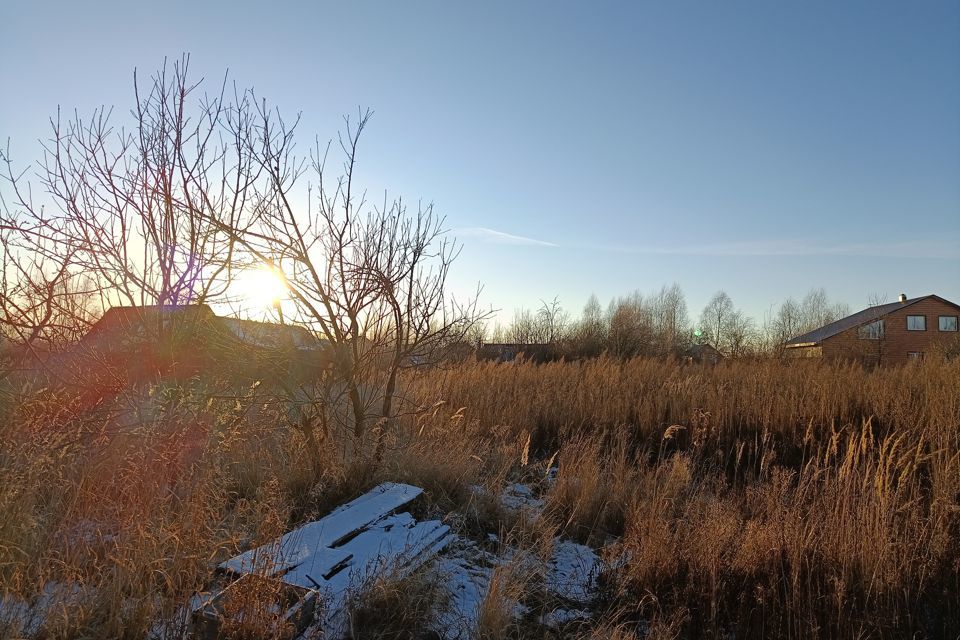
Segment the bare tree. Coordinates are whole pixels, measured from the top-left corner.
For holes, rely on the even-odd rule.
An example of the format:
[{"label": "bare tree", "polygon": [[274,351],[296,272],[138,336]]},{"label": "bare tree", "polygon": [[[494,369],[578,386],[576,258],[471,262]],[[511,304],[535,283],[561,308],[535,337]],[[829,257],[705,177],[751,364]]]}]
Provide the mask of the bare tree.
[{"label": "bare tree", "polygon": [[651,351],[653,339],[653,328],[649,311],[644,304],[643,298],[638,291],[631,295],[611,302],[608,312],[608,321],[607,346],[610,353],[620,358],[628,358],[647,354]]},{"label": "bare tree", "polygon": [[27,171],[15,172],[8,154],[2,155],[15,203],[22,213],[17,224],[20,248],[48,261],[68,254],[71,270],[82,272],[99,286],[103,308],[117,303],[133,305],[201,302],[224,293],[234,261],[234,239],[209,221],[212,216],[233,229],[243,228],[261,177],[261,168],[253,162],[258,140],[252,135],[252,93],[234,94],[235,103],[226,98],[226,78],[217,93],[198,95],[200,86],[189,79],[189,60],[186,56],[159,71],[143,85],[134,73],[135,103],[132,129],[114,126],[112,109],[98,108],[88,120],[76,114],[65,121],[60,113],[51,122],[52,136],[43,146],[43,157],[33,178],[49,197],[42,202],[35,201]]},{"label": "bare tree", "polygon": [[373,420],[376,427],[374,458],[382,456],[386,438],[398,413],[397,383],[400,370],[429,360],[430,354],[447,342],[459,340],[485,315],[477,312],[475,296],[462,303],[451,296],[447,286],[448,272],[460,249],[445,233],[442,217],[435,215],[432,205],[420,206],[411,214],[402,200],[384,200],[380,206],[370,205],[356,186],[357,147],[372,112],[362,112],[354,123],[349,118],[338,144],[344,160],[342,173],[331,181],[326,165],[331,145],[314,149],[309,165],[317,185],[309,190],[306,207],[295,206],[295,185],[304,168],[292,153],[292,129],[265,107],[259,106],[257,168],[267,176],[272,188],[257,201],[257,227],[239,230],[232,221],[211,217],[253,259],[278,267],[287,276],[291,308],[285,318],[309,328],[330,344],[335,353],[335,388],[347,398],[349,421],[337,409],[337,398],[326,399],[314,407],[350,429],[359,448]]},{"label": "bare tree", "polygon": [[[17,214],[4,216],[3,228],[13,256],[32,255],[41,278],[23,279],[27,265],[20,269],[19,281],[49,291],[62,291],[79,273],[89,280],[101,309],[113,305],[179,305],[225,299],[234,270],[253,265],[272,265],[287,276],[290,301],[280,308],[282,322],[299,323],[327,341],[334,365],[310,384],[290,388],[277,381],[292,408],[289,416],[307,437],[309,448],[316,454],[315,426],[344,425],[361,441],[375,422],[377,458],[381,455],[398,410],[398,376],[403,368],[420,364],[442,345],[462,338],[479,317],[473,296],[462,304],[447,290],[448,273],[459,251],[430,204],[411,212],[400,199],[371,207],[356,185],[357,146],[371,113],[362,113],[339,140],[344,159],[343,172],[331,180],[326,164],[331,144],[302,158],[293,152],[297,120],[287,121],[250,91],[232,90],[226,78],[211,95],[190,80],[186,56],[142,83],[134,76],[133,128],[115,127],[112,110],[98,109],[90,119],[56,117],[37,172],[15,171],[8,153],[0,155]],[[25,331],[49,325],[56,297],[25,290],[4,291],[5,328]],[[310,171],[316,182],[301,191],[301,178]],[[41,301],[37,307],[15,306],[21,298]],[[49,194],[44,203],[33,199],[38,190]]]},{"label": "bare tree", "polygon": [[546,342],[547,338],[547,327],[541,321],[539,315],[534,313],[527,309],[519,309],[514,312],[514,317],[506,332],[506,336],[509,342],[520,345],[527,345],[542,344]]},{"label": "bare tree", "polygon": [[777,309],[770,321],[767,328],[769,335],[768,339],[777,355],[781,355],[786,342],[795,337],[807,331],[807,324],[802,307],[792,298],[787,298]]},{"label": "bare tree", "polygon": [[727,293],[721,290],[714,294],[703,310],[701,316],[701,324],[706,330],[708,339],[718,349],[723,349],[726,345],[726,339],[725,330],[734,311],[733,302]]},{"label": "bare tree", "polygon": [[886,293],[873,292],[869,294],[867,299],[868,307],[874,307],[882,305],[887,303],[889,298]]},{"label": "bare tree", "polygon": [[675,283],[669,287],[664,286],[653,298],[651,302],[651,309],[656,337],[660,355],[672,355],[685,346],[688,339],[689,322],[685,297],[679,285]]},{"label": "bare tree", "polygon": [[[31,369],[44,361],[44,355],[76,340],[91,325],[97,309],[91,302],[91,296],[96,290],[86,275],[71,269],[72,254],[68,251],[59,254],[51,250],[44,255],[26,251],[19,245],[22,238],[18,213],[8,209],[6,201],[0,195],[0,377],[4,377],[29,359]],[[39,243],[50,244],[49,240],[37,239]]]},{"label": "bare tree", "polygon": [[743,357],[750,354],[755,344],[754,327],[754,320],[737,309],[726,318],[724,326],[725,345],[731,357]]},{"label": "bare tree", "polygon": [[542,328],[546,343],[555,346],[563,340],[566,336],[566,332],[569,321],[569,315],[562,307],[557,297],[554,297],[549,303],[545,300],[541,300],[541,306],[537,312],[537,322]]},{"label": "bare tree", "polygon": [[849,307],[844,303],[830,303],[825,290],[821,288],[809,290],[801,303],[797,303],[793,298],[788,298],[772,314],[765,326],[766,340],[777,355],[782,354],[785,343],[791,339],[849,315]]},{"label": "bare tree", "polygon": [[584,307],[580,321],[576,325],[573,331],[573,338],[575,342],[575,349],[580,356],[587,357],[597,357],[603,352],[607,337],[607,330],[608,326],[605,321],[600,303],[595,295],[592,293]]}]

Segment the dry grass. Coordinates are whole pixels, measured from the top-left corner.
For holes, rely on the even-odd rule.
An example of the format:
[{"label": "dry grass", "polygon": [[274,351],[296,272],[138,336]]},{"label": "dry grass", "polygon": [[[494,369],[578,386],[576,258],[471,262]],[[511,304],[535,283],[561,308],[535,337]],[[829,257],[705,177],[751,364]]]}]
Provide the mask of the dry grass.
[{"label": "dry grass", "polygon": [[227,592],[223,599],[217,636],[234,640],[251,640],[268,637],[275,638],[291,638],[296,630],[293,624],[284,618],[285,609],[277,604],[282,602],[283,583],[256,575],[247,575]]},{"label": "dry grass", "polygon": [[[60,586],[62,605],[52,607],[38,636],[142,638],[150,627],[176,638],[186,622],[181,605],[210,579],[213,565],[238,550],[267,540],[384,480],[407,481],[427,488],[427,500],[420,508],[472,535],[511,530],[516,545],[535,550],[557,533],[596,545],[619,539],[606,552],[613,562],[597,609],[610,612],[590,625],[587,637],[806,637],[957,637],[960,626],[960,362],[931,362],[886,371],[805,363],[735,363],[709,369],[648,360],[509,365],[473,363],[425,372],[404,380],[405,394],[429,410],[408,416],[391,432],[383,465],[346,459],[335,449],[325,450],[320,477],[313,475],[299,437],[267,409],[247,413],[232,402],[212,401],[202,385],[162,389],[141,426],[120,428],[101,413],[84,410],[80,399],[47,391],[17,395],[0,407],[0,572],[3,594],[31,601]],[[561,471],[547,494],[546,516],[535,526],[518,521],[490,498],[511,478],[542,479],[544,461],[555,455]],[[481,616],[483,635],[525,635],[507,614],[505,602],[530,599],[536,582],[502,569]],[[405,611],[399,590],[384,588],[367,596]],[[0,636],[20,633],[13,626],[0,621]]]},{"label": "dry grass", "polygon": [[436,575],[430,572],[423,572],[402,576],[388,570],[371,578],[359,586],[348,598],[347,610],[350,637],[357,640],[409,640],[431,637],[427,630],[438,614],[447,607],[446,592],[441,589]]},{"label": "dry grass", "polygon": [[645,621],[647,632],[717,637],[733,632],[739,637],[955,637],[960,631],[960,365],[957,361],[872,371],[851,366],[808,363],[735,363],[711,369],[643,360],[625,362],[601,360],[582,363],[499,365],[478,362],[450,372],[432,372],[415,381],[422,394],[434,393],[468,409],[465,417],[511,432],[532,431],[541,457],[559,450],[560,473],[549,498],[549,513],[567,535],[595,543],[623,535],[612,554],[627,560],[607,577],[614,603],[640,603],[611,617],[610,630],[628,619]]}]

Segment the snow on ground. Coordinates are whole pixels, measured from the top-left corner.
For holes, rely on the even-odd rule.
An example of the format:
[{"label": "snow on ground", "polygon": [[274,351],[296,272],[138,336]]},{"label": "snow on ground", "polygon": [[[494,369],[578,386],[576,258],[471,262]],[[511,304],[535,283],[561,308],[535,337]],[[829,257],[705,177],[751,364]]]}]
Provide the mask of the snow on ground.
[{"label": "snow on ground", "polygon": [[546,579],[548,590],[554,594],[582,605],[588,603],[596,586],[596,580],[601,567],[601,560],[592,548],[567,540],[555,539],[552,556],[548,563]]},{"label": "snow on ground", "polygon": [[545,506],[545,501],[536,497],[532,489],[529,485],[518,483],[511,483],[505,487],[500,497],[500,503],[506,508],[513,511],[527,511],[530,515],[538,516],[543,510]]},{"label": "snow on ground", "polygon": [[456,535],[455,539],[435,562],[436,571],[442,586],[447,591],[448,606],[438,617],[435,629],[443,639],[456,640],[470,638],[478,620],[481,605],[486,595],[494,569],[498,562],[496,556],[482,549],[471,541]]},{"label": "snow on ground", "polygon": [[542,625],[552,628],[557,628],[577,620],[583,620],[589,618],[591,612],[581,609],[568,609],[560,608],[542,615],[539,620]]},{"label": "snow on ground", "polygon": [[[440,581],[448,596],[448,609],[439,615],[435,629],[441,637],[447,640],[459,640],[471,637],[478,621],[480,609],[489,588],[492,575],[496,567],[517,558],[514,550],[507,547],[499,557],[483,549],[473,542],[460,536],[454,536],[454,540],[434,563]],[[558,538],[554,540],[552,555],[546,566],[545,587],[548,593],[579,607],[588,606],[596,585],[596,579],[601,566],[600,557],[589,547]],[[559,608],[541,615],[540,622],[546,626],[557,627],[576,619],[589,618],[589,613],[581,608]],[[527,614],[527,608],[520,603],[514,605],[515,618]]]},{"label": "snow on ground", "polygon": [[14,637],[21,636],[28,637],[36,635],[41,629],[48,616],[53,615],[57,612],[65,612],[82,599],[83,595],[78,587],[55,582],[50,582],[45,585],[43,590],[32,603],[9,594],[0,596],[0,631],[9,633]]},{"label": "snow on ground", "polygon": [[[496,555],[470,539],[449,532],[449,528],[437,521],[417,522],[407,513],[387,514],[410,501],[422,491],[416,487],[388,483],[341,507],[328,516],[285,535],[276,542],[245,553],[223,563],[220,567],[240,574],[256,569],[282,575],[281,580],[310,588],[319,588],[336,609],[341,609],[349,585],[360,582],[385,561],[399,560],[411,571],[442,549],[431,562],[443,589],[447,591],[447,607],[436,615],[435,631],[447,640],[465,640],[472,637],[496,567],[523,560],[516,549],[504,545]],[[540,615],[540,624],[555,628],[590,615],[586,608],[595,588],[601,560],[592,548],[556,537],[543,575],[545,591],[568,605]],[[67,607],[81,595],[78,589],[51,582],[32,603],[8,595],[0,597],[0,629],[29,637],[39,632],[45,618],[58,608]],[[546,504],[527,484],[509,483],[499,498],[505,508],[538,517]],[[162,635],[170,624],[203,605],[207,596],[196,596],[173,621],[158,622],[152,635]],[[343,620],[328,617],[315,622],[312,630],[323,629],[335,635],[343,628]],[[514,616],[519,619],[530,611],[521,602],[513,602]],[[499,539],[491,533],[488,543],[497,544]]]}]

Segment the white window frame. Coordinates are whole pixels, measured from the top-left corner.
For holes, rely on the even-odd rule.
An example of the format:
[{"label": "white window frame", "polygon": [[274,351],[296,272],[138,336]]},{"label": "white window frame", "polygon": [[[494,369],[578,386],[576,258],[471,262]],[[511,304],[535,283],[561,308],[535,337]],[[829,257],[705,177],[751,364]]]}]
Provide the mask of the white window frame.
[{"label": "white window frame", "polygon": [[[958,316],[954,315],[953,316],[947,315],[939,315],[938,318],[938,330],[944,332],[958,332]],[[944,326],[944,320],[946,320],[949,319],[953,321],[953,327],[945,329]]]},{"label": "white window frame", "polygon": [[920,351],[912,351],[907,353],[908,360],[924,360],[924,352]]},{"label": "white window frame", "polygon": [[[926,315],[906,315],[906,327],[908,331],[926,331]],[[911,319],[922,319],[922,328],[917,328],[911,327]]]}]

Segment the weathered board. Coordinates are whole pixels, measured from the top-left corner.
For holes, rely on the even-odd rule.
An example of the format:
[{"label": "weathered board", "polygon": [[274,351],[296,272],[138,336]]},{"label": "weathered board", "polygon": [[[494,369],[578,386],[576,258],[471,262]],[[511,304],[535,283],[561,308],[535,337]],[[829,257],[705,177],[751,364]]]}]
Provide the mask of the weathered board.
[{"label": "weathered board", "polygon": [[[338,508],[322,519],[307,524],[284,535],[277,541],[248,551],[221,563],[220,568],[237,574],[256,573],[272,576],[282,575],[296,569],[298,574],[308,574],[314,578],[330,576],[350,560],[349,553],[334,547],[395,510],[411,501],[422,493],[422,489],[410,485],[394,483],[383,483],[369,492]],[[300,585],[309,587],[309,583]]]},{"label": "weathered board", "polygon": [[392,577],[402,577],[415,570],[441,550],[449,540],[449,527],[436,520],[419,522],[408,513],[394,513],[422,493],[422,489],[411,485],[396,483],[384,483],[352,501],[339,507],[325,517],[294,530],[273,542],[238,555],[220,564],[221,569],[231,574],[243,576],[253,574],[271,577],[293,587],[316,592],[324,606],[320,623],[327,637],[336,637],[345,631],[345,608],[349,592],[382,572],[389,572]]}]

